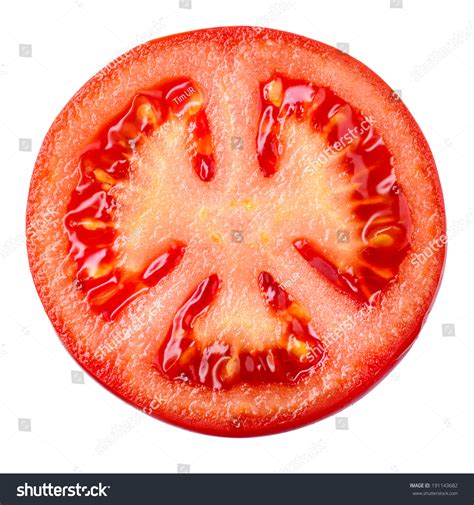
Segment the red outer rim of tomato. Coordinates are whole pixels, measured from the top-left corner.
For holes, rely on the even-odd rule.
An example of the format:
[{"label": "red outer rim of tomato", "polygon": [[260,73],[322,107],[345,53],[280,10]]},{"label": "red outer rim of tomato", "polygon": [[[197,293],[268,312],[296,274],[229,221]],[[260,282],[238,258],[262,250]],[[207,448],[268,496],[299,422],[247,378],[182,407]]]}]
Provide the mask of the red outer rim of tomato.
[{"label": "red outer rim of tomato", "polygon": [[[446,228],[443,199],[435,164],[429,147],[421,131],[411,114],[383,80],[359,61],[325,44],[297,35],[265,28],[243,27],[223,27],[193,31],[154,40],[135,48],[116,59],[92,78],[74,95],[55,120],[46,136],[39,152],[31,182],[26,219],[28,258],[35,285],[43,305],[56,331],[69,352],[86,371],[108,389],[129,403],[162,420],[178,426],[213,435],[239,437],[272,434],[300,427],[323,418],[352,403],[370,390],[391,370],[410,348],[424,323],[436,296],[442,277],[446,251],[445,240],[441,246],[431,247],[430,241],[444,236]],[[366,355],[361,376],[339,395],[333,392],[321,402],[311,402],[307,399],[300,412],[287,411],[269,416],[244,414],[222,419],[223,407],[219,406],[217,416],[202,417],[188,412],[184,415],[169,406],[153,407],[153,397],[145,398],[131,390],[133,381],[125,385],[119,372],[115,373],[111,362],[109,370],[91,354],[71,328],[77,329],[82,316],[79,312],[75,321],[68,321],[55,299],[54,292],[61,289],[61,282],[51,274],[62,265],[51,266],[48,262],[55,259],[43,256],[45,245],[63,225],[64,209],[56,204],[45,205],[45,200],[51,199],[55,192],[50,188],[59,183],[53,171],[58,163],[65,161],[65,154],[60,152],[62,143],[66,144],[72,158],[79,155],[84,144],[94,130],[80,124],[78,138],[68,137],[68,125],[83,119],[83,107],[90,108],[91,102],[111,89],[111,81],[116,80],[133,64],[138,68],[156,55],[171,52],[181,46],[198,48],[207,43],[216,51],[252,43],[263,53],[263,46],[275,46],[299,52],[298,56],[316,55],[320,62],[331,60],[334,66],[334,81],[340,85],[339,94],[357,95],[357,91],[348,91],[340,77],[360,79],[366,87],[379,95],[375,98],[359,96],[382,116],[391,114],[406,130],[412,139],[407,151],[416,156],[422,193],[430,198],[425,204],[431,212],[420,217],[431,220],[426,223],[431,232],[414,239],[411,261],[426,248],[430,248],[430,256],[425,258],[417,271],[420,279],[419,302],[415,307],[418,312],[403,328],[403,333],[391,343],[386,355],[381,357]],[[106,109],[102,116],[104,121],[121,111],[131,90],[121,89],[121,96],[113,104],[102,98],[101,103]],[[407,198],[410,209],[416,207],[418,213],[422,205],[413,194],[411,183],[394,166]],[[396,140],[402,127],[397,124],[393,135],[382,125],[382,133],[390,148],[401,149]],[[72,191],[77,181],[72,169],[62,168],[64,177],[58,180],[67,186],[65,193]],[[413,274],[404,270],[401,275],[413,284]],[[138,77],[133,89],[143,87]],[[408,267],[408,255],[402,264],[413,270],[415,266]],[[284,69],[275,69],[276,73],[284,73]]]}]

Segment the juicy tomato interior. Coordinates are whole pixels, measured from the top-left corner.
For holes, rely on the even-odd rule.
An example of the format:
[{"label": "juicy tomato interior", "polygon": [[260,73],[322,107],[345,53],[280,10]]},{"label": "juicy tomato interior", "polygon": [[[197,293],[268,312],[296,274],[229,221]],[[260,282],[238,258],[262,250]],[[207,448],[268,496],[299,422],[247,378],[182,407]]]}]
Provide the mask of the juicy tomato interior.
[{"label": "juicy tomato interior", "polygon": [[[351,202],[363,245],[351,266],[343,272],[306,238],[297,239],[292,244],[309,264],[337,287],[361,302],[369,302],[393,280],[409,245],[410,219],[405,198],[398,188],[391,154],[368,120],[329,90],[307,82],[277,76],[265,83],[260,83],[260,119],[255,148],[263,177],[272,177],[278,169],[281,131],[291,115],[299,121],[307,121],[313,130],[326,138],[330,148],[348,145],[339,161],[341,168],[349,173],[353,187]],[[76,284],[84,291],[91,306],[108,319],[112,319],[129,303],[155,285],[178,265],[186,250],[186,245],[178,237],[139,273],[130,274],[114,265],[114,202],[109,190],[122,179],[127,178],[131,159],[141,139],[164,125],[174,117],[185,122],[189,136],[187,140],[189,156],[196,175],[203,182],[212,181],[215,171],[212,141],[202,96],[197,84],[188,78],[181,78],[136,95],[125,113],[112,121],[85,150],[80,159],[81,178],[69,203],[65,223],[71,245],[70,253],[78,265]],[[234,349],[230,343],[216,342],[200,350],[193,336],[194,321],[205,313],[218,294],[220,281],[217,273],[202,281],[175,315],[167,337],[153,363],[169,378],[219,389],[242,382],[292,382],[301,378],[303,372],[314,369],[324,356],[323,345],[311,327],[306,313],[267,272],[261,272],[257,279],[262,293],[262,300],[277,318],[286,320],[286,329],[277,347],[257,352]]]},{"label": "juicy tomato interior", "polygon": [[[356,315],[365,310],[382,316],[378,320],[362,317],[357,330],[363,335],[369,323],[384,332],[383,309],[389,304],[403,303],[403,293],[397,293],[408,260],[423,244],[416,234],[422,206],[411,201],[409,180],[398,180],[404,169],[399,148],[387,131],[381,106],[363,108],[367,103],[352,103],[320,78],[315,65],[313,78],[301,77],[309,72],[284,73],[270,62],[260,76],[246,78],[254,89],[252,123],[241,126],[244,135],[232,138],[232,149],[252,149],[249,159],[255,167],[246,180],[233,175],[222,162],[223,136],[216,124],[213,88],[205,85],[198,71],[160,75],[152,86],[141,86],[88,136],[71,162],[78,168],[76,182],[62,195],[64,208],[58,229],[66,239],[62,260],[68,261],[65,276],[78,300],[77,307],[102,326],[100,341],[134,313],[184,270],[193,280],[175,289],[173,308],[155,316],[154,331],[146,331],[147,349],[134,373],[148,376],[182,398],[183,413],[193,391],[222,404],[210,421],[196,422],[191,413],[176,416],[163,404],[156,416],[217,434],[251,434],[276,431],[318,418],[343,405],[380,378],[417,333],[439,282],[442,259],[440,254],[433,271],[438,272],[422,296],[424,311],[415,315],[388,352],[371,361],[366,381],[337,377],[345,366],[336,362],[334,340],[320,320],[320,307],[329,302],[304,290],[304,282],[323,284],[340,306]],[[246,252],[233,254],[226,243],[224,253],[222,232],[210,229],[206,261],[211,266],[205,275],[192,259],[208,228],[181,227],[190,211],[206,222],[209,207],[202,206],[209,199],[220,208],[226,207],[229,193],[243,194],[237,186],[262,186],[252,197],[231,202],[245,218],[246,227],[258,222],[257,242],[245,244]],[[171,164],[165,168],[175,181],[182,177],[181,194],[166,195],[176,203],[168,211],[156,195],[156,211],[139,197],[153,189],[135,186],[141,175],[158,173],[153,161],[144,154],[166,138],[187,158],[186,166]],[[128,219],[131,231],[159,219],[178,224],[148,253],[132,264],[122,252],[125,240],[120,225]],[[242,401],[242,390],[264,398],[276,389],[306,395],[301,413],[268,399],[268,410],[249,415],[248,400]],[[287,192],[294,208],[292,227],[278,225],[278,211],[287,212],[275,187],[283,185],[287,176],[295,187]],[[285,257],[296,271],[290,280],[270,263],[259,262],[255,256],[271,242],[278,251],[281,268],[288,273]],[[253,296],[238,314],[244,332],[225,320],[238,309],[234,291],[246,282]],[[249,51],[259,51],[264,62],[266,51],[258,45],[262,38],[242,29],[230,30],[236,44],[244,36]],[[440,192],[427,148],[416,152],[418,166],[426,164],[428,174],[426,188]],[[229,404],[246,419],[246,431],[236,429],[235,414],[217,427]],[[420,139],[416,125],[402,104],[389,103]],[[230,174],[231,184],[224,197],[214,196],[222,174]],[[327,393],[327,407],[324,398],[328,383],[337,390],[344,380],[351,383],[351,392]],[[443,227],[442,207],[431,204],[431,216],[438,214],[436,231]],[[231,241],[237,244],[245,240],[243,230],[234,230],[229,222]],[[386,86],[364,70],[361,76],[378,90]],[[279,45],[305,44],[296,37],[294,42],[276,35]],[[333,50],[332,58],[352,65],[352,59]],[[264,226],[267,215],[275,215],[271,236]],[[316,389],[323,398],[317,408],[310,403]],[[97,362],[90,368],[101,378],[104,364]],[[361,362],[356,353],[350,358],[354,373]],[[217,249],[224,258],[225,269],[216,254],[214,266],[212,256]],[[262,205],[259,199],[265,190],[272,196]],[[186,183],[198,189],[188,198]],[[336,244],[326,238],[336,228]],[[274,327],[270,335],[255,336],[266,331],[267,325]],[[119,344],[120,352],[132,355],[132,351]],[[226,59],[225,49],[219,46],[217,54]],[[172,38],[164,42],[178,52]],[[250,312],[254,308],[262,315],[260,320]],[[224,131],[232,127],[221,118]],[[30,197],[31,216],[36,202]],[[309,54],[321,51],[317,43]],[[276,408],[283,412],[281,420],[274,412]],[[123,384],[115,384],[112,389],[121,391]],[[138,405],[127,393],[121,393],[127,399]],[[126,65],[120,70],[129,76]],[[125,376],[134,376],[133,368]]]},{"label": "juicy tomato interior", "polygon": [[349,173],[353,187],[350,197],[354,215],[357,221],[363,245],[353,265],[345,271],[341,271],[319,251],[317,247],[304,237],[294,242],[294,246],[310,265],[341,289],[361,301],[369,301],[373,295],[381,292],[396,275],[400,263],[408,249],[411,222],[405,197],[399,190],[393,166],[393,157],[380,136],[367,119],[329,89],[299,80],[292,80],[278,76],[261,86],[261,100],[263,107],[257,139],[257,149],[260,166],[265,177],[271,177],[278,168],[280,145],[280,133],[289,117],[294,116],[299,120],[308,120],[312,128],[326,138],[329,152],[342,150],[340,166]]},{"label": "juicy tomato interior", "polygon": [[86,293],[89,303],[106,317],[111,319],[132,300],[152,287],[178,264],[185,250],[185,245],[178,241],[172,241],[167,250],[159,254],[143,271],[132,275],[115,267],[114,243],[116,236],[112,217],[115,200],[109,191],[120,181],[127,178],[131,159],[141,138],[164,124],[170,115],[185,120],[189,132],[188,149],[193,168],[197,176],[203,181],[210,181],[214,174],[214,160],[211,152],[209,127],[205,113],[202,109],[202,97],[190,79],[178,79],[158,88],[136,95],[125,113],[116,118],[101,131],[80,157],[80,180],[70,200],[65,220],[65,225],[71,245],[70,254],[78,264],[77,285]]}]

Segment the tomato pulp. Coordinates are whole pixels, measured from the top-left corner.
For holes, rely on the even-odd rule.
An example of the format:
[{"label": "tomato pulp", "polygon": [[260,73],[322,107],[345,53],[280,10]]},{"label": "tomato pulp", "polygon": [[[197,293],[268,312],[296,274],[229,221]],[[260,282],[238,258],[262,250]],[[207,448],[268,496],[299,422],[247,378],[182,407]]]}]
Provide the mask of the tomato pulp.
[{"label": "tomato pulp", "polygon": [[43,142],[32,177],[27,212],[27,238],[30,266],[40,298],[59,336],[75,359],[94,377],[120,397],[159,419],[208,434],[240,436],[274,433],[313,422],[344,407],[374,386],[411,346],[428,313],[440,283],[445,255],[445,220],[443,200],[435,165],[425,138],[405,106],[380,78],[354,58],[319,42],[275,30],[246,27],[231,27],[202,30],[153,40],[126,53],[86,83],[59,114]]}]

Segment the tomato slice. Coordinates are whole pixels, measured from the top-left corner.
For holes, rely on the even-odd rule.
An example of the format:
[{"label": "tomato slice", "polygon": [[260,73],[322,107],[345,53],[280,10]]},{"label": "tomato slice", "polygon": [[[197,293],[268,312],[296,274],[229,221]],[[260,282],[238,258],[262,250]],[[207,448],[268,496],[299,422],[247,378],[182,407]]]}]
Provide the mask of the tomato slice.
[{"label": "tomato slice", "polygon": [[27,211],[27,239],[31,271],[46,312],[67,349],[88,372],[117,395],[159,419],[205,433],[238,437],[279,432],[321,419],[360,397],[390,370],[413,343],[434,300],[442,274],[446,247],[444,205],[435,164],[425,138],[407,109],[380,78],[355,59],[321,43],[292,34],[249,26],[201,30],[151,41],[123,55],[96,75],[69,101],[46,135],[33,172]]}]

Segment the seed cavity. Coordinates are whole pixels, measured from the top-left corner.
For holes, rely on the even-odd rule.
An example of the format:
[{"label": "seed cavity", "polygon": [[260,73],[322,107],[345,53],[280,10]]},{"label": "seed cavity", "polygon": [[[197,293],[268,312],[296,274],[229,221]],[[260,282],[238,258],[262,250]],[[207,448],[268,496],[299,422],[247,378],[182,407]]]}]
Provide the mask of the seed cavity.
[{"label": "seed cavity", "polygon": [[72,193],[64,223],[70,244],[69,255],[77,263],[76,280],[91,307],[107,319],[113,318],[134,299],[145,292],[173,270],[181,260],[186,245],[171,239],[165,251],[161,251],[141,272],[130,272],[125,268],[118,268],[115,248],[116,232],[113,222],[113,212],[117,204],[115,197],[110,190],[119,183],[128,181],[131,161],[137,154],[137,149],[144,139],[173,120],[185,121],[188,133],[187,146],[193,170],[202,182],[209,182],[214,177],[215,169],[211,137],[204,107],[204,98],[197,85],[186,77],[165,82],[152,89],[137,93],[122,114],[100,130],[89,146],[84,149],[79,161],[80,181]]}]

